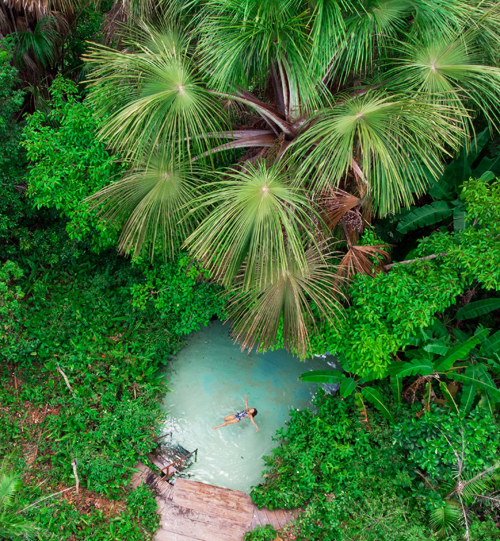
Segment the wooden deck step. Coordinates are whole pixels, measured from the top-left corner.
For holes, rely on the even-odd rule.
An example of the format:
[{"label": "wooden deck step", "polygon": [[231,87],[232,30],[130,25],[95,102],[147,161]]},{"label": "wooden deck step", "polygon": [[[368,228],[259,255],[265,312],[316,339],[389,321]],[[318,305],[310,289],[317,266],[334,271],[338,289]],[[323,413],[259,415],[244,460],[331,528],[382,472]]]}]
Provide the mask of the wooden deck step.
[{"label": "wooden deck step", "polygon": [[160,529],[156,534],[155,541],[200,541],[195,538],[179,534]]},{"label": "wooden deck step", "polygon": [[[185,457],[189,454],[189,451],[181,446],[176,444],[171,444],[163,443],[158,446],[157,451],[158,454],[164,457],[171,463],[181,459]],[[192,457],[187,460],[191,461]]]},{"label": "wooden deck step", "polygon": [[131,484],[133,488],[137,488],[138,486],[145,485],[149,486],[157,498],[158,502],[170,500],[172,496],[173,486],[168,483],[165,479],[160,477],[147,466],[140,462],[136,467],[138,471],[134,473],[131,480]]},{"label": "wooden deck step", "polygon": [[254,529],[256,526],[260,525],[264,526],[268,524],[272,525],[277,531],[282,528],[297,517],[299,510],[295,510],[291,511],[287,510],[278,510],[272,511],[266,508],[259,509],[255,506],[253,518],[250,529]]},{"label": "wooden deck step", "polygon": [[161,530],[190,537],[200,541],[233,541],[242,539],[246,530],[245,525],[237,521],[231,520],[224,516],[210,514],[196,510],[183,508],[175,506],[170,506],[162,509]]},{"label": "wooden deck step", "polygon": [[180,479],[176,482],[172,500],[175,505],[186,508],[224,518],[230,520],[250,524],[253,517],[254,505],[250,498],[245,494],[238,491],[233,491],[190,481]]},{"label": "wooden deck step", "polygon": [[167,467],[170,463],[166,461],[164,457],[159,456],[152,454],[148,454],[147,456],[150,461],[158,468],[158,475],[162,474],[166,476],[167,479],[169,479],[175,474],[179,471],[173,466],[168,467],[168,477],[167,474]]},{"label": "wooden deck step", "polygon": [[163,468],[167,467],[170,463],[164,457],[160,456],[151,453],[147,455],[148,459],[160,470]]},{"label": "wooden deck step", "polygon": [[243,541],[244,534],[259,525],[271,524],[276,529],[280,529],[297,516],[298,510],[288,511],[280,510],[258,509],[246,493],[179,478],[173,486],[147,466],[139,462],[131,481],[133,488],[146,483],[153,491],[157,500],[161,526],[155,537],[155,541]]},{"label": "wooden deck step", "polygon": [[190,490],[196,493],[200,493],[201,492],[215,496],[223,494],[224,495],[231,495],[231,498],[241,500],[245,502],[249,502],[253,503],[249,495],[242,491],[224,488],[195,481],[183,479],[179,479],[176,483],[177,487],[184,490]]}]

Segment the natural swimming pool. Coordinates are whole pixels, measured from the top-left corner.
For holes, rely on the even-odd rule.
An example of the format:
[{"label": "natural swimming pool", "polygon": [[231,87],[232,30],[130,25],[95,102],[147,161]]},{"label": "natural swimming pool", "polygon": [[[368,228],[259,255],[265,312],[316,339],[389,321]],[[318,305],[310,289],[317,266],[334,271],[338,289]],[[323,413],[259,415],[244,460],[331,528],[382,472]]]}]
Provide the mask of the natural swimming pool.
[{"label": "natural swimming pool", "polygon": [[[328,368],[325,359],[317,358],[303,362],[283,350],[262,354],[241,352],[229,336],[229,326],[216,321],[188,337],[186,345],[169,363],[165,373],[166,383],[172,391],[165,396],[163,409],[169,413],[164,426],[164,433],[173,431],[172,441],[191,451],[198,448],[198,461],[187,470],[191,479],[227,488],[249,491],[251,486],[262,483],[261,473],[264,468],[263,456],[269,455],[276,444],[272,439],[278,429],[284,425],[289,416],[289,409],[308,407],[318,385],[299,382],[298,378],[303,372]],[[255,420],[259,428],[259,433],[248,419],[216,430],[210,428],[224,422],[222,417],[244,410],[246,393],[249,398],[249,406],[259,409]]]}]

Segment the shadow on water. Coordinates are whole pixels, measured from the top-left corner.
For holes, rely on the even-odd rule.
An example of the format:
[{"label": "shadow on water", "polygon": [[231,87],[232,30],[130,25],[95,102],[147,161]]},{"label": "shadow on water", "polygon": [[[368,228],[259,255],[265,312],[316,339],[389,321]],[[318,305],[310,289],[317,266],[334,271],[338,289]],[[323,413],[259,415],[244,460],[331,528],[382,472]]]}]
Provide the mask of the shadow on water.
[{"label": "shadow on water", "polygon": [[[163,433],[173,431],[172,440],[189,450],[199,449],[198,460],[186,471],[191,479],[228,488],[249,492],[251,486],[259,484],[264,466],[263,456],[269,455],[276,444],[271,438],[289,417],[289,409],[308,407],[317,388],[317,384],[307,384],[298,381],[299,375],[309,370],[329,369],[325,358],[316,358],[303,362],[283,350],[264,354],[242,353],[229,336],[229,327],[216,321],[199,331],[190,335],[185,346],[170,362],[165,373],[168,387],[174,391],[166,394],[164,410],[169,412]],[[249,406],[259,409],[255,420],[259,428],[258,434],[249,419],[215,430],[211,428],[224,422],[222,417],[244,410],[246,393],[249,398]]]}]

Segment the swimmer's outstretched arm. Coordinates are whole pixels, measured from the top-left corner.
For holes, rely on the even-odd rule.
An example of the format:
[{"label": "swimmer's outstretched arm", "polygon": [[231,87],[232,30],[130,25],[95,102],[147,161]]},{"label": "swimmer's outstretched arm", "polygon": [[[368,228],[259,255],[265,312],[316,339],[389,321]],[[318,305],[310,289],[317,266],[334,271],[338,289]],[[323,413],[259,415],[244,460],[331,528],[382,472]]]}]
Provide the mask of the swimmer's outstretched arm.
[{"label": "swimmer's outstretched arm", "polygon": [[249,415],[250,419],[252,423],[253,423],[257,430],[255,431],[257,432],[259,431],[259,427],[256,424],[254,420],[252,415],[250,413]]},{"label": "swimmer's outstretched arm", "polygon": [[249,411],[248,402],[248,398],[246,394],[244,395],[245,397],[245,408],[247,412]]}]

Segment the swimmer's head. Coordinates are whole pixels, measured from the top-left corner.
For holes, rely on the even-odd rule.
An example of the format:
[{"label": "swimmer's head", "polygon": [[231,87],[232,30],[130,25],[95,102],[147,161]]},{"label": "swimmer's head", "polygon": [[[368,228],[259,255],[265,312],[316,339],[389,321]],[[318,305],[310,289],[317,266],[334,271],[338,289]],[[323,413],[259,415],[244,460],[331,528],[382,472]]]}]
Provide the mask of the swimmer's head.
[{"label": "swimmer's head", "polygon": [[250,411],[250,413],[254,418],[258,413],[258,412],[256,408],[252,408]]}]

